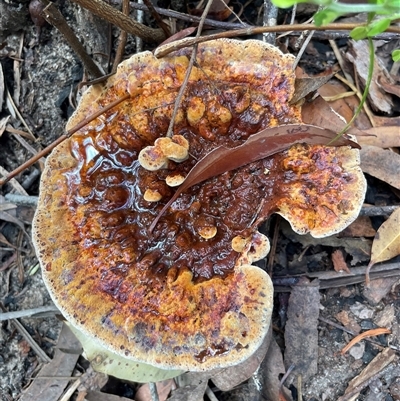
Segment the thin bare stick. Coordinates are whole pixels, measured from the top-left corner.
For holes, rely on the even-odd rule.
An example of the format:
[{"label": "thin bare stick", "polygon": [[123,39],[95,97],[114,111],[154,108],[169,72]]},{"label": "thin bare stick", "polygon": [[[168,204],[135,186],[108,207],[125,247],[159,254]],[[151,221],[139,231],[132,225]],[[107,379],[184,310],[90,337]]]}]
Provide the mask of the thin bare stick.
[{"label": "thin bare stick", "polygon": [[339,49],[335,41],[333,40],[329,40],[330,46],[331,46],[337,60],[345,77],[350,83],[354,84],[354,82],[350,74],[347,73],[345,68],[344,67],[344,61]]},{"label": "thin bare stick", "polygon": [[27,130],[29,135],[30,135],[30,139],[36,141],[37,138],[34,135],[25,121],[15,104],[9,91],[8,90],[6,91],[7,95],[7,100],[15,113],[16,117],[17,115],[18,117],[24,126]]},{"label": "thin bare stick", "polygon": [[43,11],[43,16],[47,22],[52,25],[61,32],[67,41],[74,51],[78,56],[82,62],[89,74],[95,78],[98,78],[103,75],[99,68],[92,59],[87,53],[84,47],[81,43],[60,12],[55,5],[47,0],[41,0],[45,7]]},{"label": "thin bare stick", "polygon": [[151,399],[153,401],[159,401],[159,397],[156,384],[157,383],[152,382],[148,383],[151,397]]},{"label": "thin bare stick", "polygon": [[297,55],[292,68],[295,70],[305,50],[307,46],[311,40],[315,32],[314,30],[309,32],[300,49]]},{"label": "thin bare stick", "polygon": [[[155,51],[155,57],[162,57],[174,51],[197,44],[212,40],[223,38],[229,38],[239,36],[246,36],[267,33],[265,32],[313,31],[311,30],[320,31],[327,31],[331,30],[335,31],[349,31],[358,26],[360,24],[352,23],[333,23],[322,26],[316,26],[313,24],[280,25],[271,27],[252,27],[234,30],[191,39],[183,42],[174,43],[173,46],[162,46]],[[400,34],[400,27],[395,26],[391,26],[385,31]]]},{"label": "thin bare stick", "polygon": [[146,26],[135,21],[114,8],[105,2],[100,0],[71,0],[74,2],[87,9],[96,15],[104,19],[131,34],[139,37],[148,42],[154,43],[159,43],[165,40],[165,35],[162,29],[154,29]]},{"label": "thin bare stick", "polygon": [[47,317],[48,316],[53,316],[57,313],[61,313],[55,305],[50,305],[48,306],[43,306],[31,309],[9,312],[0,312],[0,321],[3,321],[11,319],[22,318],[27,317],[34,318],[38,318],[43,317],[45,313]]},{"label": "thin bare stick", "polygon": [[[124,53],[127,40],[127,32],[123,30],[121,30],[119,37],[119,41],[111,73],[115,73],[119,64],[121,61]],[[122,3],[122,13],[125,15],[129,16],[129,0],[123,0]]]},{"label": "thin bare stick", "polygon": [[[176,116],[181,103],[182,98],[187,86],[188,81],[196,58],[197,48],[197,44],[194,44],[192,54],[188,66],[185,76],[184,80],[181,86],[175,102],[175,104],[172,116],[169,125],[166,136],[171,138],[173,134],[173,129]],[[195,39],[199,38],[203,28],[206,17],[212,4],[213,0],[208,0],[206,7],[205,7],[198,27],[197,32]]]},{"label": "thin bare stick", "polygon": [[83,120],[78,124],[61,136],[51,144],[41,151],[39,152],[33,157],[13,171],[6,177],[0,181],[0,187],[6,183],[11,179],[23,171],[41,158],[49,153],[59,144],[83,127],[104,113],[104,112],[109,110],[126,100],[131,96],[127,93],[126,95],[118,99],[106,106],[100,109],[99,110]]},{"label": "thin bare stick", "polygon": [[[189,22],[194,23],[199,23],[201,18],[197,16],[191,15],[168,9],[158,7],[154,7],[154,10],[159,14],[167,17]],[[206,18],[205,22],[207,26],[219,29],[238,29],[244,26],[252,26],[246,23],[238,23],[218,21]],[[132,9],[142,10],[145,11],[150,11],[146,5],[139,4],[135,2],[130,3]],[[111,3],[116,5],[121,3],[121,0],[112,0]]]},{"label": "thin bare stick", "polygon": [[218,401],[218,399],[215,395],[214,393],[208,385],[206,388],[206,389],[205,393],[208,397],[210,401]]},{"label": "thin bare stick", "polygon": [[[32,349],[41,360],[46,363],[49,363],[51,360],[47,355],[40,347],[31,336],[29,333],[19,321],[15,319],[10,320],[15,327],[18,331],[30,345]],[[0,311],[5,312],[5,309],[1,303],[0,306]]]}]

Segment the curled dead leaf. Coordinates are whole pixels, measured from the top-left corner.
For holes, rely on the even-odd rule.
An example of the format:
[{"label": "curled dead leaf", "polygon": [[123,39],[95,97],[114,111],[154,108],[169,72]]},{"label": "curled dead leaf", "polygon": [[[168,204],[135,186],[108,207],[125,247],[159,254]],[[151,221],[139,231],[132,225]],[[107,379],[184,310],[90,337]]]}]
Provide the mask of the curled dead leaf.
[{"label": "curled dead leaf", "polygon": [[375,264],[392,258],[396,256],[400,255],[400,208],[391,214],[389,218],[381,225],[376,234],[372,245],[371,256],[371,260],[368,266],[367,275],[368,275],[370,268]]},{"label": "curled dead leaf", "polygon": [[363,145],[360,151],[361,161],[361,168],[363,172],[381,180],[398,189],[400,189],[400,177],[399,173],[400,169],[400,154],[374,146]]},{"label": "curled dead leaf", "polygon": [[343,272],[343,271],[349,274],[351,274],[351,273],[347,265],[342,252],[341,250],[337,249],[332,254],[332,260],[335,271],[339,272]]}]

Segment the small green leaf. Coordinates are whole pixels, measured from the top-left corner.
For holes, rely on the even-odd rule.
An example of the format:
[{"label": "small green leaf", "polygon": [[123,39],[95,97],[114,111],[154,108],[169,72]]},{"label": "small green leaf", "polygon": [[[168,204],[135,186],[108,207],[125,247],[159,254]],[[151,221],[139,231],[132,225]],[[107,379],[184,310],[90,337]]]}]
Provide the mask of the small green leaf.
[{"label": "small green leaf", "polygon": [[[399,9],[400,7],[400,0],[387,0],[386,3],[386,5],[396,9]],[[383,0],[379,0],[384,2],[386,1]]]},{"label": "small green leaf", "polygon": [[359,40],[363,39],[367,37],[368,30],[366,26],[361,26],[354,28],[350,33],[350,37],[355,40]]},{"label": "small green leaf", "polygon": [[400,61],[400,49],[397,49],[392,52],[392,58],[394,62],[396,62]]},{"label": "small green leaf", "polygon": [[390,26],[391,22],[392,21],[388,18],[383,18],[385,19],[378,20],[371,23],[367,28],[368,30],[367,35],[368,37],[372,37],[381,33],[385,31]]},{"label": "small green leaf", "polygon": [[272,3],[276,6],[280,8],[287,8],[291,7],[296,4],[302,1],[294,0],[272,0]]},{"label": "small green leaf", "polygon": [[328,8],[317,12],[314,16],[314,21],[316,26],[319,26],[331,23],[332,22],[341,15],[337,12],[329,9]]}]

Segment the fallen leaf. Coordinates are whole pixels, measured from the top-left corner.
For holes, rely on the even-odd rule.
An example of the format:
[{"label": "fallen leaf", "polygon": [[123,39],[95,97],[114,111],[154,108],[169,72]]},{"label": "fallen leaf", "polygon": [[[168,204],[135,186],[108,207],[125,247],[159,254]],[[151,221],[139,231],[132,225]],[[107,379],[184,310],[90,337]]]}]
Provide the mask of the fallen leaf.
[{"label": "fallen leaf", "polygon": [[274,338],[272,338],[267,354],[264,360],[261,365],[260,369],[263,375],[264,379],[262,383],[262,395],[268,400],[279,400],[280,392],[284,392],[288,399],[291,399],[290,392],[286,392],[286,388],[281,385],[279,377],[285,373],[285,369],[281,350]]},{"label": "fallen leaf", "polygon": [[168,400],[169,401],[203,401],[205,392],[207,388],[208,381],[210,377],[210,372],[189,372],[180,376],[177,379],[179,386],[177,389],[172,391],[172,394]]},{"label": "fallen leaf", "polygon": [[317,373],[318,349],[318,322],[320,299],[318,280],[314,280],[311,284],[308,279],[302,278],[300,282],[293,287],[289,300],[288,313],[288,318],[285,330],[285,347],[286,345],[284,360],[287,370],[293,363],[295,367],[286,382],[288,386],[293,383],[295,377],[301,375],[303,380],[306,381],[313,375]]},{"label": "fallen leaf", "polygon": [[281,222],[281,229],[285,237],[295,242],[300,243],[305,247],[310,246],[327,246],[337,248],[342,247],[348,254],[352,256],[351,265],[353,266],[360,262],[364,262],[370,259],[372,242],[371,240],[362,238],[339,238],[336,236],[332,236],[325,238],[319,238],[317,239],[308,234],[304,235],[295,234],[286,221]]},{"label": "fallen leaf", "polygon": [[400,147],[400,126],[378,126],[380,127],[375,127],[356,133],[358,142],[361,145],[369,145],[384,148],[396,147]]},{"label": "fallen leaf", "polygon": [[378,328],[374,329],[368,330],[362,333],[361,333],[352,339],[341,351],[341,355],[343,355],[352,347],[360,341],[366,338],[377,336],[384,334],[390,334],[391,332],[389,329],[385,328]]},{"label": "fallen leaf", "polygon": [[390,76],[380,75],[377,78],[377,84],[388,93],[396,95],[396,96],[400,97],[400,88]]},{"label": "fallen leaf", "polygon": [[[51,362],[43,366],[28,388],[24,390],[24,391],[19,401],[35,401],[39,400],[44,401],[52,401],[57,400],[60,398],[68,384],[68,380],[63,380],[59,378],[71,377],[77,361],[79,357],[79,353],[64,353],[59,348],[55,348],[55,352]],[[58,347],[72,349],[80,349],[81,347],[79,342],[65,324],[64,324],[59,338]]]},{"label": "fallen leaf", "polygon": [[379,262],[385,261],[394,257],[400,255],[400,208],[393,212],[387,220],[381,225],[376,234],[372,245],[371,256],[371,260],[368,267],[370,268],[375,264]]},{"label": "fallen leaf", "polygon": [[400,155],[389,150],[385,150],[375,146],[364,145],[360,151],[361,161],[361,167],[362,171],[389,184],[398,189],[400,189]]},{"label": "fallen leaf", "polygon": [[8,121],[11,117],[10,114],[9,116],[5,117],[0,120],[0,138],[4,132],[7,125]]},{"label": "fallen leaf", "polygon": [[345,261],[343,254],[341,250],[338,249],[333,252],[331,257],[334,268],[334,270],[338,272],[342,272],[344,271],[349,274],[351,273]]},{"label": "fallen leaf", "polygon": [[[355,95],[347,97],[341,98],[333,101],[329,101],[329,104],[333,110],[341,116],[348,122],[351,120],[354,114],[354,110],[356,110],[359,105],[359,98]],[[332,80],[326,84],[319,89],[318,92],[323,98],[327,97],[328,98],[347,92],[349,88],[342,83],[336,80]],[[355,125],[357,128],[362,130],[371,128],[371,124],[368,118],[363,109],[355,121]]]},{"label": "fallen leaf", "polygon": [[351,141],[345,134],[336,140],[336,132],[310,125],[304,124],[289,124],[275,127],[267,128],[249,137],[246,142],[236,147],[230,148],[219,146],[210,152],[200,160],[196,164],[190,171],[182,185],[177,190],[171,199],[166,203],[149,228],[150,233],[153,230],[159,219],[170,206],[184,191],[197,184],[207,179],[235,169],[285,150],[295,144],[301,143],[327,145],[335,139],[334,146],[338,146],[349,145],[356,148],[360,148],[356,142]]},{"label": "fallen leaf", "polygon": [[[388,74],[384,66],[375,57],[372,80],[370,85],[368,97],[371,108],[377,111],[389,114],[392,112],[393,102],[392,97],[379,87],[377,80],[378,76]],[[365,85],[369,70],[369,59],[368,55],[369,53],[368,42],[365,40],[354,41],[356,40],[349,40],[349,48],[345,55],[348,60],[353,63],[354,66],[362,84]]]},{"label": "fallen leaf", "polygon": [[[311,102],[305,103],[302,107],[302,119],[304,123],[318,126],[324,128],[339,132],[345,127],[346,123],[345,119],[335,111],[327,101],[323,97],[319,96]],[[355,127],[351,127],[347,132],[348,134],[363,135],[363,131],[361,131]]]},{"label": "fallen leaf", "polygon": [[159,47],[163,46],[182,39],[185,38],[193,33],[197,28],[198,27],[188,27],[190,28],[186,28],[176,33],[168,38],[157,47]]},{"label": "fallen leaf", "polygon": [[375,237],[376,231],[372,226],[371,220],[369,216],[358,216],[356,220],[347,227],[341,232],[337,235],[340,237]]},{"label": "fallen leaf", "polygon": [[394,117],[378,116],[374,116],[374,120],[376,125],[379,126],[395,126],[400,127],[400,117],[398,116]]},{"label": "fallen leaf", "polygon": [[351,317],[347,311],[343,310],[342,311],[336,314],[335,317],[345,328],[350,330],[357,334],[361,331],[361,328],[354,318]]},{"label": "fallen leaf", "polygon": [[313,77],[314,76],[300,77],[301,78],[296,77],[295,84],[295,89],[294,94],[289,104],[294,104],[305,97],[310,93],[315,91],[325,84],[331,79],[335,72],[330,72],[326,75]]},{"label": "fallen leaf", "polygon": [[343,396],[339,397],[337,401],[354,400],[358,399],[358,395],[362,389],[368,385],[371,378],[386,367],[393,362],[396,357],[395,351],[388,347],[387,347],[373,359],[365,369],[356,377],[350,381],[348,387],[347,387]]},{"label": "fallen leaf", "polygon": [[368,304],[377,305],[383,299],[387,297],[387,296],[391,291],[395,284],[398,283],[399,278],[398,274],[393,277],[388,277],[373,279],[370,282],[369,286],[364,286],[363,292],[362,294],[365,299],[370,303]]}]

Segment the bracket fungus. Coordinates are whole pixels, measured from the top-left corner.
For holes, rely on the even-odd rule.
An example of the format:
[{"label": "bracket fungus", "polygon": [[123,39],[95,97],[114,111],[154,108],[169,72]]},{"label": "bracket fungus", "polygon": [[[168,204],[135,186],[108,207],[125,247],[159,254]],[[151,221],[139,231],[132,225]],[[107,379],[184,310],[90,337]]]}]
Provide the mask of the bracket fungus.
[{"label": "bracket fungus", "polygon": [[290,104],[294,89],[293,57],[259,41],[217,40],[199,44],[196,60],[174,122],[174,135],[167,139],[166,132],[173,114],[174,103],[188,67],[192,48],[184,48],[158,60],[151,52],[140,53],[121,63],[116,74],[103,86],[94,86],[88,89],[67,126],[72,127],[89,115],[128,93],[129,99],[98,117],[55,148],[48,158],[42,177],[39,203],[33,226],[34,240],[46,284],[55,303],[74,326],[106,348],[121,356],[161,368],[200,371],[235,365],[252,355],[261,344],[270,324],[273,288],[268,274],[252,264],[267,255],[269,248],[268,239],[257,231],[257,227],[273,213],[278,213],[289,220],[295,231],[321,237],[338,232],[357,217],[365,191],[365,181],[359,166],[358,150],[350,147],[298,143],[285,150],[210,178],[187,189],[163,212],[151,233],[147,230],[198,161],[218,146],[236,147],[264,128],[301,123],[299,106]]}]

